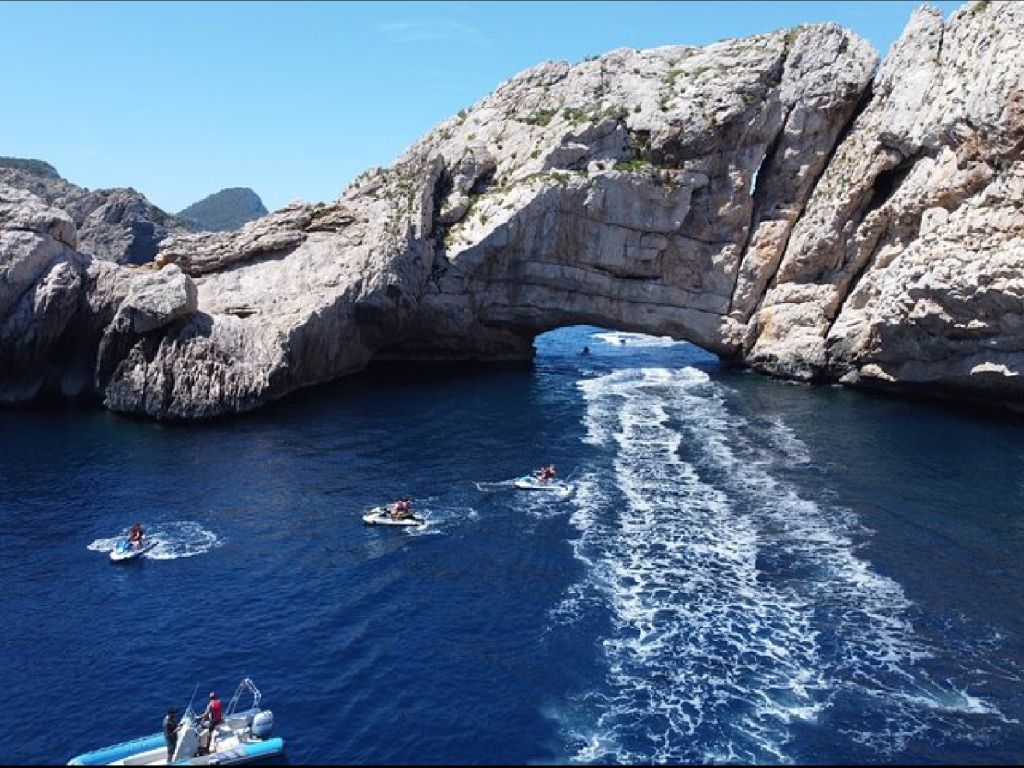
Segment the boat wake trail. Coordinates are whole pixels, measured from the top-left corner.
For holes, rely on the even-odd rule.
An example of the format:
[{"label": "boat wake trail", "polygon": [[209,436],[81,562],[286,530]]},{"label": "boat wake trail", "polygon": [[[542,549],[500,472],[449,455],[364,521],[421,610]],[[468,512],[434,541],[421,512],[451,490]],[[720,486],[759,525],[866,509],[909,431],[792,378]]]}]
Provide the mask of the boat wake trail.
[{"label": "boat wake trail", "polygon": [[[794,434],[778,423],[767,435],[725,408],[724,389],[699,370],[638,369],[579,382],[587,404],[587,442],[606,449],[607,465],[594,467],[578,479],[571,521],[580,534],[573,546],[590,573],[551,614],[554,622],[566,625],[591,611],[611,616],[611,630],[603,642],[606,679],[558,711],[573,763],[790,763],[805,760],[799,735],[822,727],[850,744],[851,753],[881,761],[905,747],[908,739],[979,738],[986,717],[997,725],[1003,716],[981,698],[968,696],[949,680],[932,681],[925,662],[943,650],[928,647],[913,631],[912,607],[899,584],[879,574],[856,554],[857,542],[870,535],[850,512],[806,500],[772,475],[781,462],[806,464],[811,459]],[[792,460],[777,451],[780,441],[794,448]]]},{"label": "boat wake trail", "polygon": [[[191,521],[178,521],[164,524],[155,524],[146,528],[147,538],[156,543],[155,547],[142,556],[154,560],[171,560],[201,555],[223,545],[224,541],[214,533]],[[120,537],[96,539],[87,546],[90,551],[111,552],[120,538]]]},{"label": "boat wake trail", "polygon": [[510,489],[514,487],[514,478],[505,481],[489,482],[476,482],[475,485],[478,491],[484,492],[493,491],[500,491]]}]

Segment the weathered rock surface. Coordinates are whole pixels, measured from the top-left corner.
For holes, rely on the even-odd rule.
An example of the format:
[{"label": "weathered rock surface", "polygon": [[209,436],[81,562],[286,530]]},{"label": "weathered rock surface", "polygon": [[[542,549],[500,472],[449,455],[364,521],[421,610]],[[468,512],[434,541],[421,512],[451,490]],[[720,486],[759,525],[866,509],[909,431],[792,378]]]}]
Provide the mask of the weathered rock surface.
[{"label": "weathered rock surface", "polygon": [[90,306],[83,285],[102,279],[103,269],[90,271],[88,260],[75,250],[78,244],[74,223],[66,213],[47,206],[41,199],[21,190],[0,185],[0,402],[19,402],[32,399],[43,392],[72,396],[81,395],[91,388],[92,369],[82,370],[80,356],[66,342],[94,332],[88,328],[74,329],[71,320],[83,306]]},{"label": "weathered rock surface", "polygon": [[1024,168],[1024,55],[1024,7],[1009,3],[975,3],[957,12],[945,26],[938,10],[920,8],[874,79],[872,99],[837,150],[793,234],[782,263],[753,326],[754,341],[747,360],[756,367],[782,375],[986,398],[993,395],[1021,404],[1020,376],[1024,362]]},{"label": "weathered rock surface", "polygon": [[[1024,77],[1024,8],[1007,2],[966,5],[945,23],[936,11],[921,9],[878,71],[878,55],[865,41],[833,24],[819,25],[700,47],[670,46],[646,51],[618,50],[580,64],[544,63],[507,81],[473,108],[440,124],[389,168],[368,170],[333,203],[290,206],[228,233],[176,234],[161,241],[155,277],[86,257],[57,212],[40,213],[32,200],[0,209],[0,322],[22,333],[0,332],[0,388],[11,401],[48,388],[64,369],[91,370],[92,392],[114,410],[166,418],[198,418],[251,409],[303,386],[358,371],[374,358],[529,360],[534,336],[557,326],[586,323],[688,339],[726,358],[781,377],[956,394],[1021,407],[1024,340]],[[52,298],[23,309],[27,291]],[[63,362],[57,352],[73,349],[78,363]]]},{"label": "weathered rock surface", "polygon": [[28,191],[69,215],[78,231],[79,250],[101,259],[118,263],[139,265],[149,263],[156,257],[160,243],[171,234],[190,231],[192,227],[186,222],[164,212],[147,201],[144,196],[132,189],[87,190],[58,177],[49,177],[10,168],[0,168],[0,183]]},{"label": "weathered rock surface", "polygon": [[160,273],[123,267],[80,252],[77,231],[71,217],[24,190],[0,185],[0,402],[22,402],[43,395],[87,397],[95,394],[101,341],[116,331],[131,340],[196,312],[197,292],[192,280],[173,265]]},{"label": "weathered rock surface", "polygon": [[198,295],[194,282],[173,263],[157,273],[140,275],[132,283],[127,296],[118,310],[134,333],[143,334],[163,327],[177,319],[194,314],[198,308]]}]

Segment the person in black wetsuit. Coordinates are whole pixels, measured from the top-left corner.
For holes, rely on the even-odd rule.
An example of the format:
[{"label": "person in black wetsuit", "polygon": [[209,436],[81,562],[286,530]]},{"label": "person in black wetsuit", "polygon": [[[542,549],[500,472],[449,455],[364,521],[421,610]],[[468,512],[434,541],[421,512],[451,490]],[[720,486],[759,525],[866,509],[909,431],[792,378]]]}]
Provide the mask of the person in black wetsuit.
[{"label": "person in black wetsuit", "polygon": [[177,729],[179,724],[176,708],[171,707],[167,712],[163,720],[163,732],[167,747],[167,761],[169,764],[172,760],[177,738]]}]

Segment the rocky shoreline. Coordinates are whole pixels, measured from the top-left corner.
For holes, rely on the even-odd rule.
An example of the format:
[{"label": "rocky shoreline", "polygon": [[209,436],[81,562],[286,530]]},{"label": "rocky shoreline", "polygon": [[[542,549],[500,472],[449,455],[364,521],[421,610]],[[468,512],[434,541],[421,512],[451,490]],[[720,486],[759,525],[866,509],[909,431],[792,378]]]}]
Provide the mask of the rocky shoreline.
[{"label": "rocky shoreline", "polygon": [[124,191],[96,206],[71,184],[56,193],[19,171],[0,171],[0,403],[25,403],[44,396],[95,399],[113,411],[161,419],[198,419],[246,411],[310,385],[356,372],[375,359],[458,361],[529,360],[534,336],[560,326],[583,323],[687,339],[733,363],[782,378],[946,397],[1022,410],[1024,390],[1024,7],[1010,2],[973,2],[945,21],[935,9],[919,8],[885,60],[865,41],[835,24],[815,25],[706,46],[614,51],[579,64],[543,63],[501,84],[489,97],[431,130],[391,167],[368,170],[331,203],[292,205],[226,233],[189,233]]}]

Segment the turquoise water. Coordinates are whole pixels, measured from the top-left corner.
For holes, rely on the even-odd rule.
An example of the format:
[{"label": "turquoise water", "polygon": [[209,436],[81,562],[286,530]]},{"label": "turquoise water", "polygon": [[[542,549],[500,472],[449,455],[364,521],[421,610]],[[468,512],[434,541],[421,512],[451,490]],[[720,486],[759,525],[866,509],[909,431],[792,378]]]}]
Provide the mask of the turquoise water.
[{"label": "turquoise water", "polygon": [[[167,706],[185,707],[195,687],[228,696],[245,674],[262,688],[291,763],[1024,763],[1024,425],[832,388],[814,389],[721,370],[714,358],[687,344],[579,327],[540,336],[533,368],[371,372],[301,394],[242,418],[201,425],[158,425],[82,409],[0,411],[0,683],[0,760],[6,763],[60,763],[81,752],[157,731]],[[359,517],[370,508],[405,494],[429,522],[415,531],[365,526]],[[160,543],[149,558],[114,566],[106,557],[115,537],[138,519]],[[510,480],[548,462],[574,485],[568,496],[514,490]]]}]

